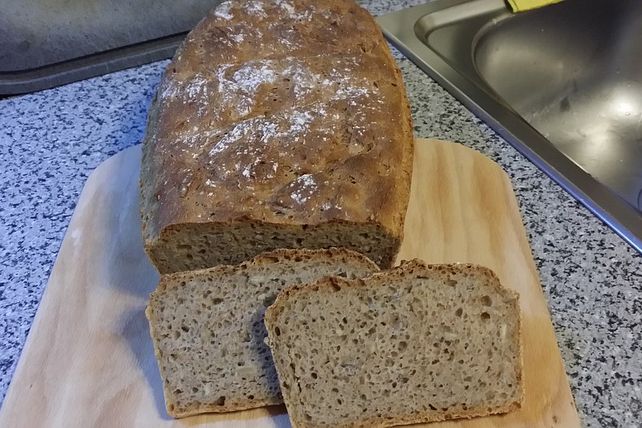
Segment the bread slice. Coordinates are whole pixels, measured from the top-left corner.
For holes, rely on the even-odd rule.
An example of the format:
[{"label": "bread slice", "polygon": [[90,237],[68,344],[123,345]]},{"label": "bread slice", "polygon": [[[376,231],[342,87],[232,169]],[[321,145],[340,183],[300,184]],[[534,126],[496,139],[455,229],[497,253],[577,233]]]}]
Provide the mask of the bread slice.
[{"label": "bread slice", "polygon": [[264,341],[266,335],[263,319],[264,309],[271,304],[279,291],[286,285],[312,282],[327,274],[352,278],[364,276],[378,270],[375,264],[364,256],[348,250],[329,249],[325,250],[279,250],[261,255],[237,266],[222,266],[204,270],[171,274],[162,276],[158,288],[152,293],[146,312],[164,387],[165,400],[168,414],[176,418],[206,412],[224,412],[282,403],[277,377],[269,351]]},{"label": "bread slice", "polygon": [[265,314],[265,321],[285,403],[294,427],[379,427],[503,413],[518,408],[523,398],[518,294],[503,287],[490,269],[473,265],[427,265],[415,259],[389,271],[374,274],[364,279],[324,278],[312,285],[298,286],[284,290]]}]

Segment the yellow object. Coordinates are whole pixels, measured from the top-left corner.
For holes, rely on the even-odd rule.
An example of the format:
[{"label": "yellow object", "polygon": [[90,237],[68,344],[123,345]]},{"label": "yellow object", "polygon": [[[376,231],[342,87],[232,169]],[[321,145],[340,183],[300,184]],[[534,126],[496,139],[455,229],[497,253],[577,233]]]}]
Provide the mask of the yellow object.
[{"label": "yellow object", "polygon": [[563,0],[508,0],[508,2],[514,13],[515,12],[520,12],[537,8],[562,1]]}]

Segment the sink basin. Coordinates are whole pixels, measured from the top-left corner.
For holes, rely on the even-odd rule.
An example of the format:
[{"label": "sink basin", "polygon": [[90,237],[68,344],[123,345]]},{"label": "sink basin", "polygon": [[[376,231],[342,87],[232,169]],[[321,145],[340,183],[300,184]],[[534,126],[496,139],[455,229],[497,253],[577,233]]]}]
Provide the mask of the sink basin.
[{"label": "sink basin", "polygon": [[379,22],[387,38],[405,54],[514,146],[591,210],[642,253],[642,3],[636,0],[596,1],[571,0],[520,14],[510,13],[502,0],[437,0],[430,3],[379,17]]}]

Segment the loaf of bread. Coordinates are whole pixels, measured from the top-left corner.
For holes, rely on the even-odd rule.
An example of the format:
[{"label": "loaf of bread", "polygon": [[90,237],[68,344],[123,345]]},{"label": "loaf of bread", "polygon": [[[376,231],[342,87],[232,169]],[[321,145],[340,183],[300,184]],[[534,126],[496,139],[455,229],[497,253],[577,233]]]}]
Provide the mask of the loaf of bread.
[{"label": "loaf of bread", "polygon": [[161,273],[198,269],[223,264],[236,264],[262,252],[278,248],[315,248],[344,247],[361,251],[381,266],[391,266],[400,245],[409,194],[413,147],[410,112],[401,75],[373,18],[351,0],[242,0],[220,4],[191,32],[168,66],[151,107],[144,142],[141,175],[141,204],[145,249]]},{"label": "loaf of bread", "polygon": [[323,278],[315,284],[284,289],[265,314],[269,343],[277,370],[284,399],[293,427],[381,427],[502,413],[519,407],[522,399],[520,323],[518,295],[509,289],[502,288],[496,276],[488,269],[472,265],[426,265],[419,261],[412,261],[386,272],[377,273],[364,279]]},{"label": "loaf of bread", "polygon": [[238,266],[221,266],[203,270],[163,275],[157,289],[153,292],[146,312],[163,383],[167,411],[171,416],[180,417],[207,412],[224,412],[282,403],[277,376],[269,350],[264,342],[266,335],[263,319],[264,311],[284,286],[313,282],[326,274],[352,278],[366,276],[378,270],[377,266],[363,255],[344,249],[322,250],[279,250],[261,255]]}]

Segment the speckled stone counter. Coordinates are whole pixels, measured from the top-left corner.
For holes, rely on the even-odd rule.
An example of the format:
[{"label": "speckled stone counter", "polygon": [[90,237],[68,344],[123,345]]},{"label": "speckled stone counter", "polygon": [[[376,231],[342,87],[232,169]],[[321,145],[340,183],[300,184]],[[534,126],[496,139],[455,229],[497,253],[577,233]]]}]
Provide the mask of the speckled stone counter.
[{"label": "speckled stone counter", "polygon": [[[559,343],[580,414],[586,426],[640,426],[642,417],[642,257],[570,196],[403,56],[395,52],[405,77],[418,135],[454,140],[480,151],[499,163],[511,177],[551,312]],[[120,150],[140,142],[144,131],[146,111],[163,69],[168,62],[164,61],[30,95],[0,100],[0,322],[0,397],[4,397],[76,202],[87,177],[97,165]],[[375,15],[417,4],[422,1],[363,0],[363,4]]]}]

